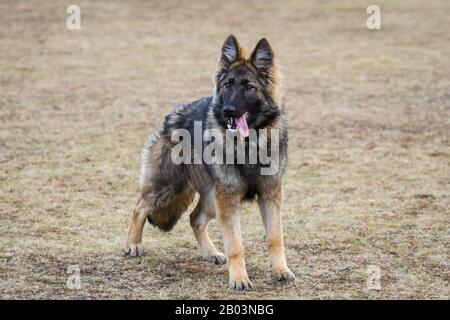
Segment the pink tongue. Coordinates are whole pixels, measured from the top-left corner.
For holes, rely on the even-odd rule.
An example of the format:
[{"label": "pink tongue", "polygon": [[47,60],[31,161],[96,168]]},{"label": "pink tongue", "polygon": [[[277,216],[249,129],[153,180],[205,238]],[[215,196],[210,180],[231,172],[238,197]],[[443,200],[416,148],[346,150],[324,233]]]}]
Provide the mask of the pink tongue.
[{"label": "pink tongue", "polygon": [[244,137],[248,137],[249,135],[249,130],[246,118],[247,113],[245,113],[240,117],[235,119],[236,126],[239,131],[240,134]]}]

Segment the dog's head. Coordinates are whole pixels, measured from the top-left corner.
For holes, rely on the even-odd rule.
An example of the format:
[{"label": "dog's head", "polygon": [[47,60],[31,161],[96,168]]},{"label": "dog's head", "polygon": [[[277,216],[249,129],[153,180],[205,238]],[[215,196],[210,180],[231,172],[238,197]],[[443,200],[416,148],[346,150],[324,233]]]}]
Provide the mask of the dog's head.
[{"label": "dog's head", "polygon": [[239,46],[237,39],[231,34],[223,44],[219,61],[219,65],[215,80],[216,85],[214,99],[214,115],[221,125],[230,130],[238,130],[245,138],[249,133],[249,128],[257,129],[265,127],[278,118],[280,111],[281,100],[280,93],[280,78],[275,61],[274,53],[268,41],[264,38],[259,41],[251,54]]}]

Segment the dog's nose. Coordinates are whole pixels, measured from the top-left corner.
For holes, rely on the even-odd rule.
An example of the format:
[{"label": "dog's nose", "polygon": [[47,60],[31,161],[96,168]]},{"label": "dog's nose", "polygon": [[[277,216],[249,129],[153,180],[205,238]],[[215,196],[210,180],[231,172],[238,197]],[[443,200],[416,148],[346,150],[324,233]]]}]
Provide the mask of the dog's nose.
[{"label": "dog's nose", "polygon": [[230,105],[226,105],[223,109],[223,112],[224,116],[228,117],[232,117],[236,111],[236,108],[234,106]]}]

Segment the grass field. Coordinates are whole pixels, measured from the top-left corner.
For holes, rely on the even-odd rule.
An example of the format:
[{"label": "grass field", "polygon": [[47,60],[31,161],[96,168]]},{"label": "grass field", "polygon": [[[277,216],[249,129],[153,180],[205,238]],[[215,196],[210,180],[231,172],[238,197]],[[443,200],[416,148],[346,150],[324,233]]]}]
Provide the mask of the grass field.
[{"label": "grass field", "polygon": [[[75,1],[81,8],[81,30],[67,30],[65,1],[0,1],[0,299],[30,298],[39,299],[145,299],[216,299],[220,298],[331,299],[449,299],[450,165],[450,2],[431,0],[426,1],[375,1],[381,7],[382,30],[369,31],[366,27],[368,1],[287,1],[280,4],[273,1],[222,2],[184,1]],[[290,139],[289,164],[285,180],[284,223],[287,261],[298,280],[285,286],[272,282],[263,237],[263,228],[256,205],[245,204],[241,219],[249,274],[256,290],[239,294],[229,290],[226,266],[216,266],[202,260],[186,214],[168,235],[146,225],[144,235],[145,256],[132,260],[121,255],[131,213],[139,193],[138,185],[140,153],[149,132],[158,128],[163,118],[176,104],[210,95],[220,46],[231,32],[244,44],[252,47],[263,35],[273,44],[283,68]],[[68,266],[77,264],[81,270],[81,290],[69,290],[66,285]],[[381,269],[381,290],[368,290],[366,283],[370,264]],[[212,240],[222,249],[220,233],[214,220],[210,226]]]}]

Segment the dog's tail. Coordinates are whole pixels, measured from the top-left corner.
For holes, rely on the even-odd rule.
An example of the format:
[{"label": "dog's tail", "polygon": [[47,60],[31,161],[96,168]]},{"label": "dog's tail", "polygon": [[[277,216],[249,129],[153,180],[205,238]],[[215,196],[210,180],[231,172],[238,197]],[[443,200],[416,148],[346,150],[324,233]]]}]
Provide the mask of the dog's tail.
[{"label": "dog's tail", "polygon": [[171,150],[170,142],[167,141],[158,134],[153,134],[144,148],[141,170],[141,180],[142,192],[141,199],[146,212],[148,221],[153,225],[164,231],[170,231],[193,200],[196,193],[189,187],[187,170],[183,164],[178,165],[173,163],[170,158]]},{"label": "dog's tail", "polygon": [[167,232],[171,230],[184,212],[185,212],[193,200],[195,193],[191,191],[188,191],[175,195],[174,195],[168,203],[162,206],[152,207],[147,218],[149,222],[154,226],[162,230]]}]

